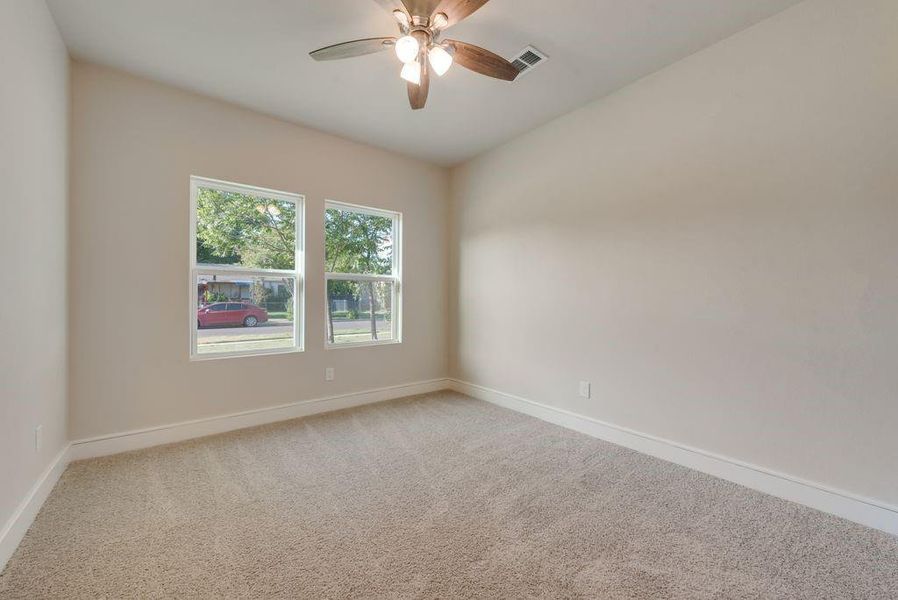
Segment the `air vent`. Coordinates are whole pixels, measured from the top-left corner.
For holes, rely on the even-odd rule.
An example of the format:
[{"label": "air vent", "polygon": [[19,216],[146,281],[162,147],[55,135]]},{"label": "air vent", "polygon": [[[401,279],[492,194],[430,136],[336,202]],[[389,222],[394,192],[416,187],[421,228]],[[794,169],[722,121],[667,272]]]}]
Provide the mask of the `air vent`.
[{"label": "air vent", "polygon": [[548,56],[531,46],[528,46],[509,61],[517,68],[521,75],[528,73],[547,60]]}]

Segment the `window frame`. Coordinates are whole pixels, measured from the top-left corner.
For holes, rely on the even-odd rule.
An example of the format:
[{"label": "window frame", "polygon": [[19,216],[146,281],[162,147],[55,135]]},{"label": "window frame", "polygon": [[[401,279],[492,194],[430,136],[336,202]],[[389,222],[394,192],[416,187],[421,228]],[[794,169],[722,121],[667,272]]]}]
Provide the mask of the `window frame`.
[{"label": "window frame", "polygon": [[[305,275],[304,231],[305,215],[305,195],[192,175],[190,179],[189,226],[189,291],[188,296],[189,308],[189,360],[200,361],[297,353],[304,351]],[[294,279],[294,293],[293,346],[289,348],[264,349],[202,354],[197,353],[197,313],[198,299],[197,278],[206,275],[236,276],[269,278],[289,277]],[[275,200],[290,202],[295,205],[295,253],[293,270],[260,269],[231,265],[211,265],[197,263],[196,245],[197,237],[197,198],[199,188],[212,188],[220,191],[259,196]]]},{"label": "window frame", "polygon": [[[324,344],[326,350],[348,349],[402,344],[402,224],[403,216],[401,212],[326,199],[322,223],[325,224],[326,210],[331,209],[393,219],[393,250],[391,275],[375,275],[326,272],[324,290],[325,311],[324,318]],[[330,302],[328,295],[328,284],[330,280],[361,282],[383,282],[393,284],[391,298],[392,310],[391,339],[344,343],[330,342],[327,333],[328,322],[327,313]],[[327,234],[325,230],[325,248]]]}]

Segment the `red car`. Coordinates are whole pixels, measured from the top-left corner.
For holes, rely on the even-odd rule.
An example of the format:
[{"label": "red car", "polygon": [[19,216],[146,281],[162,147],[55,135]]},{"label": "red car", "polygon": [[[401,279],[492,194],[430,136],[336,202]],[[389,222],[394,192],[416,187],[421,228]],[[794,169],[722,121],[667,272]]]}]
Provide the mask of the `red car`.
[{"label": "red car", "polygon": [[222,302],[202,306],[197,312],[198,328],[221,326],[237,326],[254,327],[260,323],[268,322],[268,314],[266,310],[252,304],[244,302]]}]

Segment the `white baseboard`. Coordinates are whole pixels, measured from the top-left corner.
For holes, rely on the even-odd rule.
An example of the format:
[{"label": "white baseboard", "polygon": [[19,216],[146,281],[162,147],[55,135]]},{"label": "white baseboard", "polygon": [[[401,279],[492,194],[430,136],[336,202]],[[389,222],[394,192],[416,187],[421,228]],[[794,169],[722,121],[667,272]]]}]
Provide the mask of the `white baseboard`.
[{"label": "white baseboard", "polygon": [[0,572],[1,572],[23,538],[44,502],[56,484],[69,462],[68,457],[69,445],[65,446],[41,475],[12,515],[0,531]]},{"label": "white baseboard", "polygon": [[266,424],[410,396],[449,389],[448,379],[436,379],[302,401],[271,407],[176,423],[150,428],[130,431],[73,441],[71,445],[70,460],[79,460],[146,448]]},{"label": "white baseboard", "polygon": [[730,481],[746,487],[847,519],[898,536],[898,507],[750,464],[667,440],[478,385],[458,380],[450,380],[451,389],[488,402],[649,455]]},{"label": "white baseboard", "polygon": [[409,396],[449,389],[671,462],[893,534],[898,536],[898,507],[718,455],[474,384],[452,379],[437,379],[292,403],[284,405],[75,441],[61,451],[40,477],[0,532],[0,572],[18,546],[47,497],[70,461],[130,451],[234,430]]},{"label": "white baseboard", "polygon": [[234,430],[395,399],[449,389],[449,379],[430,380],[326,397],[248,411],[79,440],[72,442],[64,448],[40,477],[0,532],[0,570],[1,572],[26,533],[47,497],[70,462],[181,441]]}]

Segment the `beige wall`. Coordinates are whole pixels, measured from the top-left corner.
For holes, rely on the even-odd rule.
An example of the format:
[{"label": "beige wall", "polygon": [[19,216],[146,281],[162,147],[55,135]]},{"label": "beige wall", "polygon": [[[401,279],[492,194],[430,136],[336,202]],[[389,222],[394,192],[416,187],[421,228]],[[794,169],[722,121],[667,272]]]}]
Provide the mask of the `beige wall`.
[{"label": "beige wall", "polygon": [[[0,178],[3,182],[0,239],[3,291],[0,295],[0,489],[0,533],[19,503],[66,444],[66,298],[66,244],[68,100],[68,55],[45,4],[31,0],[5,0],[0,5]],[[35,427],[43,426],[43,449],[35,451]]]},{"label": "beige wall", "polygon": [[[455,170],[452,179],[452,374],[462,379],[744,461],[892,503],[898,502],[898,175],[898,7],[894,0],[810,0],[618,92],[527,134]],[[593,382],[592,400],[577,397],[580,379]]]},{"label": "beige wall", "polygon": [[[282,404],[307,399],[441,377],[447,374],[447,172],[427,164],[287,123],[223,103],[96,66],[75,63],[72,68],[71,333],[71,438],[76,439]],[[192,174],[304,194],[306,198],[306,353],[194,362],[188,361],[187,301],[189,204],[189,178]],[[399,211],[404,214],[404,340],[401,345],[324,351],[323,213],[325,198]],[[324,382],[325,367],[336,368],[336,382]]]}]

